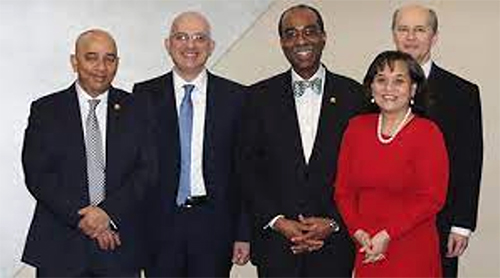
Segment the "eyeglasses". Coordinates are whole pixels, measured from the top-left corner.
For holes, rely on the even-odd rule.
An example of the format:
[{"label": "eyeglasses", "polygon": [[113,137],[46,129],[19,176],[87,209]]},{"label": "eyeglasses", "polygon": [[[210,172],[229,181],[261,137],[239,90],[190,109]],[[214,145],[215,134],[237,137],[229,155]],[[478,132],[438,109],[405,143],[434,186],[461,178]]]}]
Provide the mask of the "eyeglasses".
[{"label": "eyeglasses", "polygon": [[202,44],[206,43],[210,40],[210,36],[208,34],[204,33],[200,33],[188,34],[183,32],[179,32],[171,35],[170,38],[174,40],[175,41],[182,43],[186,43],[191,40],[193,43]]},{"label": "eyeglasses", "polygon": [[416,35],[420,35],[425,34],[431,31],[431,28],[427,26],[416,26],[412,28],[407,26],[397,26],[395,29],[396,33],[400,35],[410,35],[408,34]]},{"label": "eyeglasses", "polygon": [[300,28],[289,28],[284,30],[282,34],[282,38],[283,40],[287,40],[289,41],[297,39],[301,36],[306,39],[309,40],[315,40],[319,38],[323,33],[319,28],[318,26],[306,26],[308,27]]}]

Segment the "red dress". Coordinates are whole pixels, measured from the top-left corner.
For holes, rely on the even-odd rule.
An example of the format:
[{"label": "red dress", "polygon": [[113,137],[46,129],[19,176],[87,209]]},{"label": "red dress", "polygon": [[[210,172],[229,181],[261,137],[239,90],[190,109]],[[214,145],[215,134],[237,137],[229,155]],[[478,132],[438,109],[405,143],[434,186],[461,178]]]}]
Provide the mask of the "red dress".
[{"label": "red dress", "polygon": [[377,138],[378,114],[369,114],[355,117],[350,121],[343,138],[339,159],[337,179],[335,183],[335,200],[351,235],[358,229],[363,229],[372,236],[385,228],[391,238],[385,255],[386,259],[371,264],[362,264],[364,254],[357,253],[354,277],[441,277],[441,271],[437,230],[435,224],[436,214],[444,204],[448,181],[448,159],[442,135],[435,123],[423,118],[414,117],[396,136],[392,142],[383,145]]}]

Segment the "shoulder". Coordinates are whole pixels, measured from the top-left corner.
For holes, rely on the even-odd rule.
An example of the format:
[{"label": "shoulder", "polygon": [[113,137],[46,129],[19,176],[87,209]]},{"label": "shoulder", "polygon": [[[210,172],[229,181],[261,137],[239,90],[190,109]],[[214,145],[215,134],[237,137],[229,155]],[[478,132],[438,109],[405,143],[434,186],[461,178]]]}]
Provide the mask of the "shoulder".
[{"label": "shoulder", "polygon": [[421,136],[425,137],[432,136],[437,136],[442,137],[442,134],[440,129],[437,124],[433,121],[429,119],[423,117],[415,116],[415,118],[413,119],[415,127],[416,132]]},{"label": "shoulder", "polygon": [[32,102],[32,106],[38,108],[51,107],[58,104],[63,103],[67,100],[71,92],[76,92],[74,88],[74,85],[71,85],[71,86],[65,89],[55,92],[50,93],[37,99]]},{"label": "shoulder", "polygon": [[438,80],[441,80],[451,86],[452,86],[466,90],[470,92],[474,92],[479,91],[478,86],[470,81],[466,80],[466,79],[459,76],[434,64],[433,63],[431,71],[431,75],[434,71],[435,78]]},{"label": "shoulder", "polygon": [[288,71],[283,72],[268,78],[258,81],[255,83],[249,86],[250,91],[255,91],[266,90],[279,84],[284,84],[288,79],[291,83],[291,73],[288,69]]},{"label": "shoulder", "polygon": [[349,121],[347,129],[351,132],[352,132],[356,130],[363,130],[368,128],[372,128],[377,122],[378,116],[379,115],[375,113],[372,113],[368,114],[363,114],[357,115],[351,118]]},{"label": "shoulder", "polygon": [[217,84],[218,85],[222,85],[229,88],[242,90],[244,87],[243,85],[235,81],[229,79],[225,77],[208,72],[207,77],[208,75],[208,82],[213,82]]},{"label": "shoulder", "polygon": [[331,72],[327,70],[326,74],[326,78],[332,80],[334,84],[346,86],[350,87],[354,87],[358,89],[363,86],[360,83],[353,79],[349,77],[335,73]]},{"label": "shoulder", "polygon": [[172,72],[168,72],[168,73],[146,80],[135,83],[133,91],[154,88],[163,88],[169,84],[169,81],[171,84],[172,76]]}]

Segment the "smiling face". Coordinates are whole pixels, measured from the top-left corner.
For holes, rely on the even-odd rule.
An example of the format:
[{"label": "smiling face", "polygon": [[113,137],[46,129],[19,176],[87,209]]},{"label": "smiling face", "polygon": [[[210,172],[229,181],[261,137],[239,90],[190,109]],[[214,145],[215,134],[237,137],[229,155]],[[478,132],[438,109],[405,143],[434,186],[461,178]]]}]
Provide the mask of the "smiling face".
[{"label": "smiling face", "polygon": [[200,72],[204,69],[206,63],[214,48],[215,44],[211,37],[209,24],[205,17],[198,13],[194,12],[187,12],[180,15],[173,21],[169,37],[165,41],[165,45],[170,56],[175,66],[174,69],[178,74],[186,80],[191,80],[197,77]]},{"label": "smiling face", "polygon": [[395,16],[393,30],[393,39],[397,49],[400,51],[410,54],[418,63],[423,64],[429,60],[431,55],[431,50],[437,39],[437,35],[435,32],[431,23],[431,15],[428,9],[420,6],[408,6],[400,9]]},{"label": "smiling face", "polygon": [[308,79],[318,70],[323,49],[325,45],[326,35],[321,29],[318,23],[317,15],[309,9],[305,8],[297,8],[287,11],[282,20],[281,25],[281,45],[283,52],[295,71],[304,79]]},{"label": "smiling face", "polygon": [[71,63],[74,71],[77,73],[79,85],[89,94],[94,97],[98,96],[109,89],[117,71],[118,61],[116,45],[112,37],[106,32],[99,30],[91,30],[82,34],[77,40],[75,54],[71,55]]},{"label": "smiling face", "polygon": [[407,65],[402,60],[395,60],[392,65],[386,64],[381,71],[380,69],[376,74],[371,84],[371,91],[376,103],[379,107],[382,113],[393,114],[404,114],[408,110],[410,101],[415,94],[417,84],[412,84],[412,82]]}]

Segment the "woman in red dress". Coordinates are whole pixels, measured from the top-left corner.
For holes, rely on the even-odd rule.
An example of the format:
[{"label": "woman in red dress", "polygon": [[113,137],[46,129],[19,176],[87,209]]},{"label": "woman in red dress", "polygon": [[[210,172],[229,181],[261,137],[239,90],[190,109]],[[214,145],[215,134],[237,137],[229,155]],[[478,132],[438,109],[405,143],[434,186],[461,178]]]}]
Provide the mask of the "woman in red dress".
[{"label": "woman in red dress", "polygon": [[372,103],[376,105],[378,112],[357,116],[350,121],[343,138],[339,160],[339,164],[334,197],[350,233],[359,247],[355,267],[354,277],[440,277],[441,273],[437,230],[435,224],[436,214],[444,204],[448,180],[448,159],[442,134],[435,124],[418,113],[417,109],[412,109],[410,105],[415,94],[424,94],[425,75],[417,62],[407,54],[395,51],[387,51],[378,55],[369,68],[363,83],[371,93]]}]

